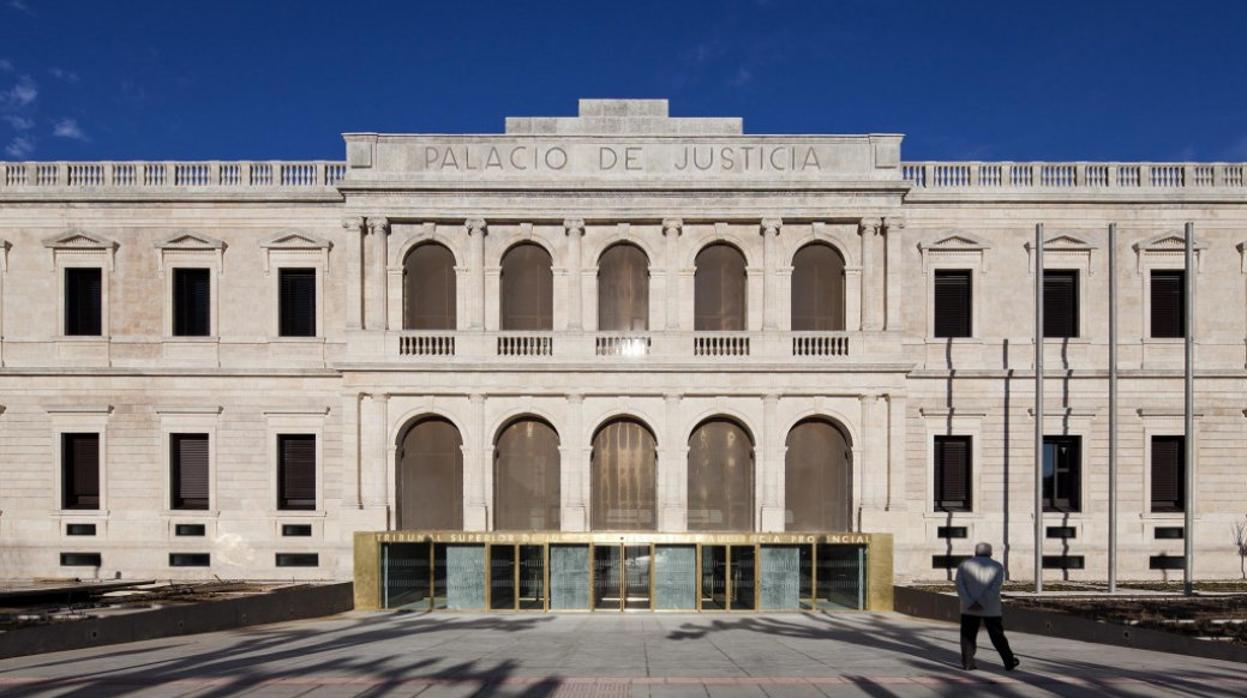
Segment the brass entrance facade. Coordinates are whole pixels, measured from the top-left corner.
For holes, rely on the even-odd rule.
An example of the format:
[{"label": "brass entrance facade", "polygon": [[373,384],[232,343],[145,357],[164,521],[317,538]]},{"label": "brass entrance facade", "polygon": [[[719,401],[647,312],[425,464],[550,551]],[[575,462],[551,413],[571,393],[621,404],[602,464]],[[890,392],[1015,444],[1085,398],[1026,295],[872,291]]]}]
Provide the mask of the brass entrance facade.
[{"label": "brass entrance facade", "polygon": [[436,531],[403,531],[355,534],[355,608],[521,612],[738,611],[891,610],[891,535],[846,533],[709,534],[705,533],[523,533]]}]

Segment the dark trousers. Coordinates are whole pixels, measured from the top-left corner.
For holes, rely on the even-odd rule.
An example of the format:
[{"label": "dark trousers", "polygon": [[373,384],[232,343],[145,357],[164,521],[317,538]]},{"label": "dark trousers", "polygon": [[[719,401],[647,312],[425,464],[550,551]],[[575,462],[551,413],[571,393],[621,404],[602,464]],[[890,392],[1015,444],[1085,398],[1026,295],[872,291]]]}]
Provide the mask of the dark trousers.
[{"label": "dark trousers", "polygon": [[992,644],[1000,655],[1003,662],[1008,665],[1012,662],[1014,656],[1004,633],[1001,616],[983,617],[975,615],[962,614],[960,631],[962,662],[963,666],[968,666],[973,663],[977,647],[977,638],[980,622],[985,625]]}]

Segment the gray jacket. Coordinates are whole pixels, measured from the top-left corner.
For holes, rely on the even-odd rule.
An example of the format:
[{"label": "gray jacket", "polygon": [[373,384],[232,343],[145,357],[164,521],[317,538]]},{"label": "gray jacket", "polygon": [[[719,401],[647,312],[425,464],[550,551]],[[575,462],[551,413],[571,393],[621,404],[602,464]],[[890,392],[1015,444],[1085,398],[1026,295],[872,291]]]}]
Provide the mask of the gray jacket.
[{"label": "gray jacket", "polygon": [[[988,556],[974,556],[962,562],[957,568],[956,586],[961,605],[961,614],[989,617],[998,617],[1002,615],[1000,592],[1005,576],[1002,565]],[[976,602],[980,605],[981,609],[969,610]]]}]

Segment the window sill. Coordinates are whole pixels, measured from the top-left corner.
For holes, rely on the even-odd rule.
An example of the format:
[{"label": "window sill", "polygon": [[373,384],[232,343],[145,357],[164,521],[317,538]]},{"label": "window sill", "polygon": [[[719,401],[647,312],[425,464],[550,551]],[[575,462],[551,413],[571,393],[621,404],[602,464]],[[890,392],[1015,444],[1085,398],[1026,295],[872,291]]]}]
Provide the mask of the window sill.
[{"label": "window sill", "polygon": [[269,337],[267,341],[274,343],[307,343],[324,344],[328,340],[323,336],[318,336],[311,337],[303,337],[277,336]]},{"label": "window sill", "polygon": [[927,344],[936,345],[945,345],[950,342],[955,345],[965,344],[966,345],[982,345],[986,343],[984,338],[978,336],[956,337],[940,337],[928,336],[925,340]]},{"label": "window sill", "polygon": [[950,516],[955,520],[980,520],[984,518],[984,513],[974,511],[958,512],[948,512],[928,511],[924,513],[924,519],[929,520],[947,520]]},{"label": "window sill", "polygon": [[221,512],[217,509],[196,510],[184,509],[166,509],[161,512],[161,516],[166,518],[189,519],[197,518],[210,519],[219,518]]},{"label": "window sill", "polygon": [[220,337],[215,335],[203,336],[200,335],[190,336],[169,335],[162,337],[161,341],[167,343],[220,343]]},{"label": "window sill", "polygon": [[272,516],[284,518],[309,519],[326,518],[327,514],[326,510],[322,509],[310,510],[286,510],[278,509],[271,512]]},{"label": "window sill", "polygon": [[1146,337],[1141,340],[1142,345],[1171,346],[1183,346],[1185,342],[1185,337]]},{"label": "window sill", "polygon": [[[1147,521],[1170,522],[1176,521],[1180,522],[1185,520],[1185,512],[1146,512],[1138,514],[1141,521]],[[1203,519],[1202,515],[1197,513],[1192,517],[1197,521]]]},{"label": "window sill", "polygon": [[111,335],[57,335],[53,338],[55,342],[76,343],[103,342],[111,340]]},{"label": "window sill", "polygon": [[62,519],[70,518],[73,519],[106,519],[109,515],[109,510],[101,509],[90,510],[86,509],[58,509],[55,514]]}]

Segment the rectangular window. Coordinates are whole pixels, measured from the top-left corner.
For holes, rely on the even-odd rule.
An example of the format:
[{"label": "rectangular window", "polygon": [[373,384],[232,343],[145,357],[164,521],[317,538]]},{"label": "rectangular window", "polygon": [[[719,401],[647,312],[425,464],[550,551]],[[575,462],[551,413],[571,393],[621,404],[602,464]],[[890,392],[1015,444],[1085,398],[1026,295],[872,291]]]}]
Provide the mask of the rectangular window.
[{"label": "rectangular window", "polygon": [[206,528],[204,524],[175,524],[175,535],[181,537],[201,537],[206,535]]},{"label": "rectangular window", "polygon": [[970,337],[972,333],[972,307],[971,272],[964,270],[936,270],[934,280],[934,335],[939,338],[962,337]]},{"label": "rectangular window", "polygon": [[1156,512],[1184,512],[1185,478],[1185,436],[1153,436],[1151,446],[1151,511]]},{"label": "rectangular window", "polygon": [[1043,502],[1045,511],[1064,512],[1080,512],[1081,444],[1081,436],[1045,436],[1043,452]]},{"label": "rectangular window", "polygon": [[177,510],[206,510],[209,506],[209,438],[207,434],[170,434],[171,487],[171,508]]},{"label": "rectangular window", "polygon": [[173,336],[207,336],[211,335],[210,308],[211,281],[210,270],[199,268],[178,268],[173,270]]},{"label": "rectangular window", "polygon": [[971,436],[935,436],[934,447],[934,474],[935,484],[934,503],[936,511],[963,512],[971,511]]},{"label": "rectangular window", "polygon": [[62,433],[61,438],[62,482],[62,508],[67,509],[95,510],[99,508],[100,502],[99,452],[99,434],[91,433]]},{"label": "rectangular window", "polygon": [[98,567],[102,566],[102,557],[100,553],[92,552],[61,552],[60,557],[60,566],[77,567]]},{"label": "rectangular window", "polygon": [[317,553],[275,553],[275,565],[278,567],[316,567],[319,563]]},{"label": "rectangular window", "polygon": [[169,553],[169,567],[206,567],[210,566],[210,553]]},{"label": "rectangular window", "polygon": [[64,334],[68,336],[98,336],[102,334],[102,270],[98,268],[66,268],[64,282]]},{"label": "rectangular window", "polygon": [[1044,338],[1071,338],[1079,336],[1078,274],[1076,270],[1044,270],[1043,313]]},{"label": "rectangular window", "polygon": [[313,337],[317,335],[316,320],[316,270],[311,268],[282,268],[279,273],[280,335],[286,337]]},{"label": "rectangular window", "polygon": [[1151,275],[1150,300],[1151,338],[1181,338],[1185,336],[1185,274],[1183,270],[1152,270]]},{"label": "rectangular window", "polygon": [[278,435],[278,508],[284,510],[314,510],[316,506],[316,437],[312,435]]}]

